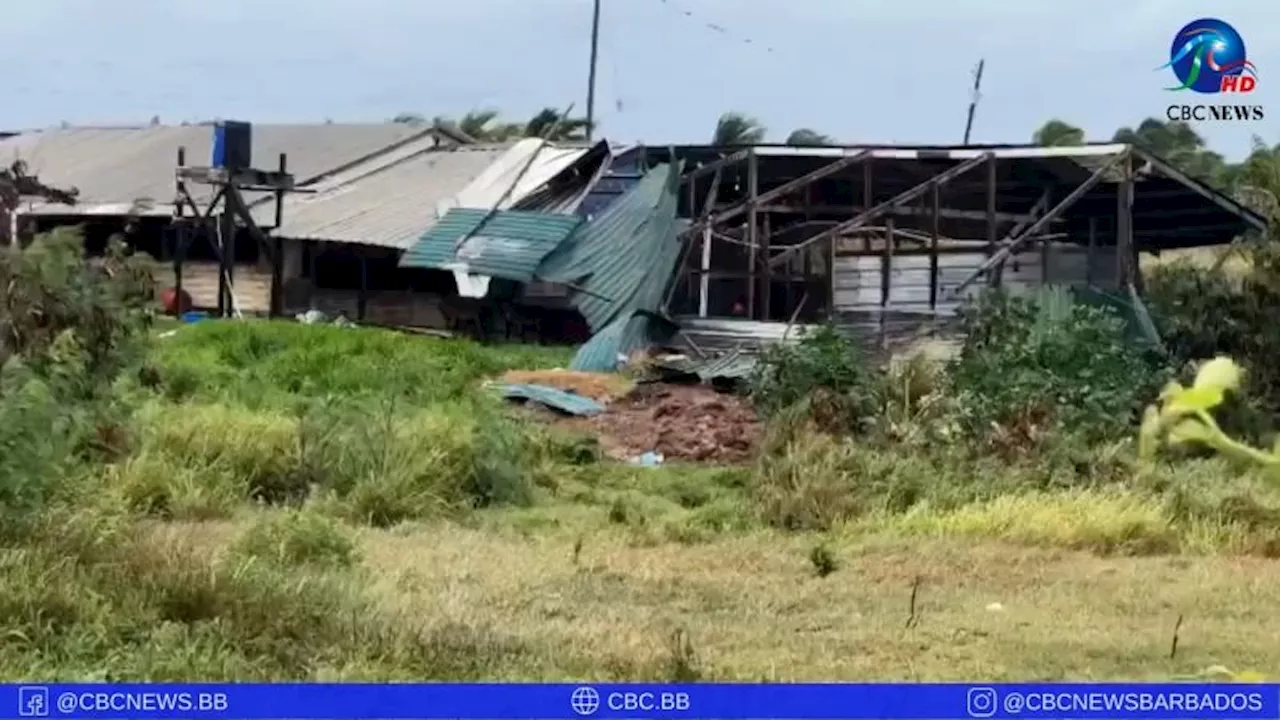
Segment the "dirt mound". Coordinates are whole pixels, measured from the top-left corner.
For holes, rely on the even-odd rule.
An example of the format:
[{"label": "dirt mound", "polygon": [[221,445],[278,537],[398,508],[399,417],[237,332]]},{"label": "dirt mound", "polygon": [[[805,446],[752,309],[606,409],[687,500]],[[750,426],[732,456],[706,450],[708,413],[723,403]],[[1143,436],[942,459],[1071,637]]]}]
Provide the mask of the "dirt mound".
[{"label": "dirt mound", "polygon": [[761,426],[756,414],[742,398],[718,392],[706,386],[663,384],[641,384],[627,395],[613,401],[605,412],[592,418],[572,420],[575,425],[598,436],[607,452],[618,459],[630,458],[649,451],[660,452],[668,460],[731,463],[739,463],[751,459],[760,442]]},{"label": "dirt mound", "polygon": [[544,385],[592,399],[603,404],[607,404],[615,399],[631,391],[633,384],[624,377],[614,374],[557,370],[515,370],[506,372],[501,378],[503,383]]}]

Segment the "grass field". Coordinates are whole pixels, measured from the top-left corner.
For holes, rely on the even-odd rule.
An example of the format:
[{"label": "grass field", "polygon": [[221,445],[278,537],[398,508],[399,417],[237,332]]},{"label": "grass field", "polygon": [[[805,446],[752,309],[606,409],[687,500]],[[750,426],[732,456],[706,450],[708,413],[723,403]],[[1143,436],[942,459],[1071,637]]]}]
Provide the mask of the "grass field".
[{"label": "grass field", "polygon": [[1214,666],[1267,672],[1280,666],[1280,621],[1267,611],[1280,601],[1280,496],[1262,480],[1210,461],[1188,462],[1143,476],[1097,469],[1088,481],[1070,480],[1071,465],[949,462],[801,434],[759,463],[730,468],[683,463],[643,469],[600,459],[592,441],[503,407],[481,384],[504,370],[563,366],[566,350],[492,347],[377,331],[271,323],[205,322],[156,340],[152,387],[137,388],[131,452],[83,477],[75,477],[24,546],[0,555],[0,673],[6,679],[468,679],[963,680],[1168,678],[1203,674]]}]

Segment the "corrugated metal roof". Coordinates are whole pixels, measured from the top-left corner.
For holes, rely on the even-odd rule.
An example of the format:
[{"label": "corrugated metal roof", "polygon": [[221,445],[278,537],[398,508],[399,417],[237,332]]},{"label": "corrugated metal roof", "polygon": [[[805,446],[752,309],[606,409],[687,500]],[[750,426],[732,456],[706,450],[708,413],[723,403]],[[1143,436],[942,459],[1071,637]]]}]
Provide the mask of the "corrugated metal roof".
[{"label": "corrugated metal roof", "polygon": [[764,346],[785,341],[794,341],[817,326],[800,324],[792,325],[781,322],[767,322],[744,319],[681,317],[675,318],[681,328],[680,337],[688,340],[694,349],[719,351],[741,349],[751,352],[757,351]]},{"label": "corrugated metal roof", "polygon": [[615,319],[630,316],[635,309],[657,310],[680,250],[676,212],[680,166],[662,165],[652,170],[633,188],[578,231],[546,259],[538,271],[540,279],[580,287],[575,304],[593,330],[598,332]]},{"label": "corrugated metal roof", "polygon": [[519,399],[535,402],[564,413],[577,416],[589,416],[599,414],[605,410],[604,406],[590,398],[548,386],[531,384],[505,384],[497,387],[504,398]]},{"label": "corrugated metal roof", "polygon": [[399,259],[401,267],[432,268],[497,277],[524,283],[531,281],[539,264],[584,221],[580,216],[527,211],[490,211],[485,209],[453,208]]},{"label": "corrugated metal roof", "polygon": [[704,382],[716,380],[740,380],[750,377],[758,362],[758,358],[741,350],[734,350],[721,356],[708,359],[695,359],[687,357],[661,358],[654,363],[659,368],[682,374],[694,375]]},{"label": "corrugated metal roof", "polygon": [[442,217],[450,208],[508,209],[530,194],[536,191],[586,153],[586,149],[559,147],[539,138],[527,138],[517,142],[456,194],[439,202],[436,215]]},{"label": "corrugated metal roof", "polygon": [[595,336],[576,354],[571,369],[605,371],[617,368],[618,358],[657,339],[652,336],[671,330],[653,323],[680,254],[678,235],[680,224],[676,217],[682,163],[655,167],[637,185],[579,230],[547,257],[537,272],[538,278],[570,287],[570,300],[587,321]]},{"label": "corrugated metal roof", "polygon": [[404,249],[410,247],[438,221],[437,205],[453,196],[509,150],[508,146],[482,145],[434,148],[429,138],[406,145],[315,183],[316,194],[288,196],[285,203],[282,227],[275,233],[289,238],[359,243]]},{"label": "corrugated metal roof", "polygon": [[[142,198],[164,206],[156,212],[167,215],[174,193],[174,176],[178,147],[187,148],[186,163],[193,166],[207,165],[211,155],[213,126],[190,126],[158,126],[139,128],[81,128],[53,129],[21,134],[0,140],[0,161],[7,163],[18,157],[26,161],[34,174],[53,186],[74,186],[80,190],[80,206],[73,210],[62,205],[34,205],[28,211],[39,213],[80,213],[95,214],[118,213]],[[262,169],[276,169],[280,152],[288,155],[289,169],[301,185],[412,138],[431,133],[431,129],[400,124],[369,124],[253,125],[254,165]],[[189,188],[198,201],[207,201],[209,187],[194,185]]]}]

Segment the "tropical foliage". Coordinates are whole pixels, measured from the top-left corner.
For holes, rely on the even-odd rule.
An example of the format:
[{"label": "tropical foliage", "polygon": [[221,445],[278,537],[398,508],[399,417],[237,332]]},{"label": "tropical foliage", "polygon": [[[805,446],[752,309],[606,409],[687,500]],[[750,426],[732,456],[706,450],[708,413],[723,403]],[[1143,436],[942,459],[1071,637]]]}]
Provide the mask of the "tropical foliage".
[{"label": "tropical foliage", "polygon": [[573,116],[551,107],[546,107],[536,113],[525,123],[504,120],[496,109],[479,109],[470,111],[460,118],[456,119],[446,116],[436,116],[429,121],[422,115],[415,113],[402,113],[392,118],[391,122],[409,124],[430,124],[454,128],[481,142],[502,142],[525,137],[534,137],[562,141],[585,140],[590,124],[585,117]]},{"label": "tropical foliage", "polygon": [[1229,394],[1241,390],[1243,369],[1228,357],[1220,356],[1205,363],[1198,372],[1192,385],[1186,388],[1176,382],[1171,382],[1160,395],[1158,404],[1147,407],[1139,433],[1139,453],[1146,460],[1154,459],[1161,449],[1189,446],[1208,447],[1219,453],[1272,468],[1280,467],[1280,440],[1268,453],[1231,438],[1209,412],[1223,405]]},{"label": "tropical foliage", "polygon": [[[1162,157],[1187,174],[1231,193],[1247,205],[1269,217],[1276,218],[1280,208],[1280,144],[1269,147],[1262,138],[1255,137],[1252,152],[1242,163],[1228,163],[1222,155],[1208,148],[1204,139],[1188,123],[1147,118],[1134,127],[1122,127],[1113,134],[1111,141],[1129,143],[1143,147]],[[1060,119],[1051,119],[1032,134],[1033,143],[1048,146],[1080,145],[1086,141],[1084,130]]]}]

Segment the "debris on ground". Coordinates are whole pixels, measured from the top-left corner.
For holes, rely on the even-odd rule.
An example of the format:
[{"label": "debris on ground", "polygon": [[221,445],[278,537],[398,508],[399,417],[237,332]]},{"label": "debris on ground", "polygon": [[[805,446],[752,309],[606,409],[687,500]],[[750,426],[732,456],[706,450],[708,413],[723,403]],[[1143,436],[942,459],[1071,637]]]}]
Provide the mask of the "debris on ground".
[{"label": "debris on ground", "polygon": [[631,459],[632,464],[643,467],[656,467],[664,463],[665,457],[660,453],[649,451]]},{"label": "debris on ground", "polygon": [[609,456],[624,462],[651,453],[651,459],[663,458],[658,462],[677,460],[703,462],[738,463],[751,460],[761,440],[761,422],[743,397],[719,392],[705,385],[691,385],[653,383],[639,385],[629,394],[610,403],[603,412],[588,418],[570,418],[560,421],[570,429],[595,435]]},{"label": "debris on ground", "polygon": [[585,417],[595,415],[604,411],[605,407],[591,398],[544,385],[511,383],[498,385],[497,388],[504,398],[522,400],[535,403],[549,409],[568,415]]},{"label": "debris on ground", "polygon": [[622,376],[615,374],[552,369],[554,370],[511,370],[500,377],[501,382],[514,385],[533,385],[546,386],[592,399],[605,405],[616,398],[627,395],[634,387],[634,383]]}]

